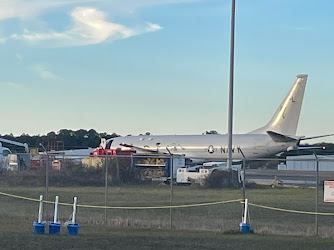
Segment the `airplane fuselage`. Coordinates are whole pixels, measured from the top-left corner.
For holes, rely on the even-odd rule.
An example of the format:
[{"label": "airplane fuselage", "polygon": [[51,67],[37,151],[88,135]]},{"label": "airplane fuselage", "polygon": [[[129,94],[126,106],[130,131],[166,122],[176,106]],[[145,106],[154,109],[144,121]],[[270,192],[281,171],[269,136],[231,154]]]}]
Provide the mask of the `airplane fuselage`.
[{"label": "airplane fuselage", "polygon": [[[123,144],[135,146],[137,151],[141,153],[152,151],[157,151],[161,153],[166,153],[181,154],[186,156],[186,158],[212,160],[223,160],[228,158],[228,135],[213,134],[208,135],[164,135],[154,136],[150,135],[132,136],[121,137],[113,138],[110,148],[121,148]],[[233,136],[233,146],[232,151],[233,159],[254,158],[259,158],[268,157],[287,150],[288,147],[296,145],[296,142],[276,142],[272,140],[268,134],[238,134]],[[139,148],[145,149],[140,152]]]},{"label": "airplane fuselage", "polygon": [[[273,116],[266,125],[261,127],[246,134],[236,134],[232,136],[232,155],[233,159],[254,158],[261,158],[273,156],[297,145],[302,137],[296,136],[297,127],[308,76],[305,74],[299,74],[292,87],[277,109]],[[225,134],[207,134],[205,135],[164,135],[158,136],[148,135],[130,136],[114,138],[109,140],[111,149],[121,148],[125,146],[131,149],[135,149],[139,153],[144,152],[153,152],[181,154],[191,159],[201,159],[211,161],[219,161],[227,159],[229,154],[228,150],[228,136]]]}]

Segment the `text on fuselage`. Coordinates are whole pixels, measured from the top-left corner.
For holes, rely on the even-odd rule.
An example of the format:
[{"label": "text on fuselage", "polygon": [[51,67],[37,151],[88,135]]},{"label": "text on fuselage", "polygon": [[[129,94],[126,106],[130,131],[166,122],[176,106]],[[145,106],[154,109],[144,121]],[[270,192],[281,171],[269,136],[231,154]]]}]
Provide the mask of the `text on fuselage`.
[{"label": "text on fuselage", "polygon": [[[231,149],[232,153],[242,153],[241,147],[239,146],[233,146],[232,151]],[[223,154],[228,153],[228,147],[224,146],[221,146],[220,149],[220,153]],[[215,149],[213,145],[209,145],[208,148],[208,153],[213,154],[215,151]],[[218,151],[217,149],[216,151]]]}]

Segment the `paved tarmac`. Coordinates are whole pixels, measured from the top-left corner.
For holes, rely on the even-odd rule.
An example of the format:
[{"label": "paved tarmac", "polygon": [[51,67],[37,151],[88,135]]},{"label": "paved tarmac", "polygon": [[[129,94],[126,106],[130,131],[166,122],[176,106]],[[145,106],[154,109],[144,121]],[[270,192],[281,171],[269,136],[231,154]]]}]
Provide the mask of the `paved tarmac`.
[{"label": "paved tarmac", "polygon": [[[276,180],[277,180],[284,185],[306,186],[308,187],[315,186],[316,180],[316,171],[306,171],[284,170],[279,170],[257,169],[246,169],[246,182],[254,182],[260,184],[265,184],[271,185]],[[318,171],[319,180],[319,184],[325,181],[334,180],[334,172],[322,171]]]}]

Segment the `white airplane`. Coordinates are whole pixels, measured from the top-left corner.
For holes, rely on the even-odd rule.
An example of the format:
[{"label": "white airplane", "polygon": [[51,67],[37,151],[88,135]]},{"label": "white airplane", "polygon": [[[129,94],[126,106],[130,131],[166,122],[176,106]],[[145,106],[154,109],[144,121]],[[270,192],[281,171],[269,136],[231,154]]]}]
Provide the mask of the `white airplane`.
[{"label": "white airplane", "polygon": [[[269,122],[264,126],[245,134],[233,134],[232,140],[233,144],[232,154],[234,159],[253,158],[260,158],[272,156],[282,152],[297,149],[301,140],[311,139],[328,136],[327,135],[311,137],[307,138],[303,136],[296,136],[296,132],[302,104],[306,84],[308,75],[304,74],[300,74],[289,92],[280,105]],[[160,153],[167,154],[171,153],[184,155],[193,162],[218,161],[226,160],[228,156],[228,134],[206,134],[204,135],[145,135],[118,137],[110,139],[106,142],[106,148],[115,150],[119,148],[125,150],[134,149],[138,153]]]},{"label": "white airplane", "polygon": [[18,146],[21,146],[25,148],[25,152],[28,153],[29,151],[28,144],[26,143],[22,143],[6,139],[2,138],[0,138],[0,171],[3,166],[3,163],[7,156],[12,153],[10,149],[6,147],[3,147],[2,143],[6,143]]}]

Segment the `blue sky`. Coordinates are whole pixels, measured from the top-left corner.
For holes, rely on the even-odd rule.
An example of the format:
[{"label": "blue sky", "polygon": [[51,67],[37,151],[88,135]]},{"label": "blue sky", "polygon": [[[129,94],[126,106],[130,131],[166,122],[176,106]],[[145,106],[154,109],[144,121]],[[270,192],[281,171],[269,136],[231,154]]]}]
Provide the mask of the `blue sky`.
[{"label": "blue sky", "polygon": [[[230,1],[219,0],[6,0],[0,0],[0,84],[2,111],[0,134],[12,133],[18,135],[25,133],[32,135],[63,129],[94,129],[100,132],[117,133],[123,135],[150,132],[154,134],[200,134],[207,130],[216,130],[222,133],[227,133],[228,88],[230,25]],[[332,114],[334,86],[334,44],[334,1],[272,0],[236,0],[236,47],[235,68],[234,133],[245,133],[264,125],[271,117],[293,83],[297,74],[308,73],[309,77],[297,134],[307,136],[334,133],[334,118]]]}]

